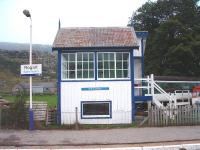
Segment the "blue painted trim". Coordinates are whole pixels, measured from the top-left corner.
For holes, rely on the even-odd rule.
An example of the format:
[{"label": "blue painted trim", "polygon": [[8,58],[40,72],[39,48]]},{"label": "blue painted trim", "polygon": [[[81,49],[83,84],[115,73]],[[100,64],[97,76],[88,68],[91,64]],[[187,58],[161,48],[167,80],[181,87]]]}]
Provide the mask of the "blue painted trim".
[{"label": "blue painted trim", "polygon": [[142,102],[151,101],[152,100],[152,96],[136,96],[134,97],[135,99],[133,100],[138,101],[144,101]]},{"label": "blue painted trim", "polygon": [[[142,54],[141,61],[141,68],[142,74],[142,78],[144,78],[144,41],[142,37],[141,42],[141,54],[142,52],[141,56]],[[142,89],[142,95],[144,95],[144,89]],[[142,82],[142,87],[144,84],[144,82]]]},{"label": "blue painted trim", "polygon": [[140,38],[145,38],[145,40],[148,36],[148,31],[137,31],[135,32],[137,37]]},{"label": "blue painted trim", "polygon": [[102,51],[104,50],[105,51],[109,52],[113,50],[116,51],[116,50],[119,51],[128,50],[137,49],[140,47],[138,46],[112,46],[110,47],[52,47],[52,51],[66,50],[66,51],[70,50],[68,51],[77,51],[75,52],[80,51],[86,51],[86,52],[99,50]]},{"label": "blue painted trim", "polygon": [[131,77],[131,104],[132,118],[131,117],[132,120],[132,124],[135,120],[135,108],[134,93],[134,54],[133,50],[131,51],[130,52],[130,63]]},{"label": "blue painted trim", "polygon": [[97,53],[96,51],[94,55],[95,59],[94,58],[95,62],[95,66],[94,64],[95,69],[94,67],[95,71],[95,73],[94,71],[95,75],[95,80],[99,79],[98,78],[98,74],[97,67],[98,67],[97,62]]},{"label": "blue painted trim", "polygon": [[[80,107],[81,111],[81,119],[111,119],[112,117],[112,101],[81,101]],[[109,117],[101,117],[99,114],[99,117],[84,117],[83,115],[83,111],[82,104],[87,103],[104,103],[102,102],[109,103],[109,107],[110,105],[109,110]]]},{"label": "blue painted trim", "polygon": [[57,65],[57,77],[58,81],[57,82],[57,123],[60,124],[61,124],[61,51],[58,51],[58,58],[57,62],[58,60]]},{"label": "blue painted trim", "polygon": [[141,51],[142,55],[141,59],[142,63],[141,62],[142,67],[141,65],[142,71],[142,78],[144,78],[144,41],[142,37],[141,42]]},{"label": "blue painted trim", "polygon": [[119,79],[115,79],[117,80],[63,80],[60,82],[104,82],[113,81],[111,82],[120,81],[131,81],[131,79],[123,79],[125,80]]},{"label": "blue painted trim", "polygon": [[29,109],[29,130],[34,130],[34,113],[32,109],[30,107]]},{"label": "blue painted trim", "polygon": [[109,90],[109,87],[88,87],[86,88],[81,88],[81,91],[90,91],[103,90]]}]

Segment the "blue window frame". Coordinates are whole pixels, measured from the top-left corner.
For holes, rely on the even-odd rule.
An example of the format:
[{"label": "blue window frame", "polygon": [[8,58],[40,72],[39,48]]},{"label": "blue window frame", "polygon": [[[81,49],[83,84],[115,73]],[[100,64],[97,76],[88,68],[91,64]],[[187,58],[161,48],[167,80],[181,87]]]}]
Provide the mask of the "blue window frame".
[{"label": "blue window frame", "polygon": [[81,104],[81,118],[84,119],[96,119],[100,118],[98,119],[105,118],[110,118],[112,117],[111,113],[112,115],[112,108],[111,101],[82,101]]}]

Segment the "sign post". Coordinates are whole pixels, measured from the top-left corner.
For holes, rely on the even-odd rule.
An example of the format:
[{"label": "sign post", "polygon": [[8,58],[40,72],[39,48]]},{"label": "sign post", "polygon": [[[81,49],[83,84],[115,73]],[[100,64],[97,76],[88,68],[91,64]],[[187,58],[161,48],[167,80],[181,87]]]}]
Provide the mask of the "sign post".
[{"label": "sign post", "polygon": [[41,69],[40,65],[36,65],[32,64],[32,20],[30,12],[27,10],[23,10],[23,13],[25,16],[30,18],[30,46],[29,61],[29,65],[22,65],[21,68],[21,74],[24,75],[31,76],[29,77],[30,79],[30,99],[29,116],[29,130],[33,130],[34,128],[34,116],[32,106],[32,76],[34,75],[38,75],[38,69],[39,71],[38,67],[39,68]]},{"label": "sign post", "polygon": [[42,65],[40,64],[32,64],[32,58],[30,57],[31,59],[30,63],[31,64],[21,65],[21,76],[29,76],[30,80],[30,100],[29,115],[29,130],[33,130],[34,128],[34,115],[32,105],[32,76],[38,76],[42,74]]}]

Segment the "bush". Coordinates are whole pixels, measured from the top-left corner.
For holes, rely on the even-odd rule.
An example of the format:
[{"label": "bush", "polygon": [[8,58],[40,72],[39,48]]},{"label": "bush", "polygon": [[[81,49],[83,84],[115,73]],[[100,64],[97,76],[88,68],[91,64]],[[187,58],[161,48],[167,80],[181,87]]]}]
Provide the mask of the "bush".
[{"label": "bush", "polygon": [[15,101],[11,104],[9,108],[4,108],[2,109],[1,118],[1,124],[3,128],[8,128],[23,129],[27,128],[28,123],[27,120],[27,108],[25,106],[25,94],[21,93],[17,95],[16,96]]}]

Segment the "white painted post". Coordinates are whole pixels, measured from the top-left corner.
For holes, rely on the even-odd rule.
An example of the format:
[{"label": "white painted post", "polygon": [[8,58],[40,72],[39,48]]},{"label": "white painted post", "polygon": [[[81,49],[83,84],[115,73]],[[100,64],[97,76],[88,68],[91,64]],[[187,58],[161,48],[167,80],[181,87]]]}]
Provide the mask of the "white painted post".
[{"label": "white painted post", "polygon": [[78,107],[75,107],[75,118],[76,116],[75,129],[78,130],[79,129],[78,124]]},{"label": "white painted post", "polygon": [[[29,60],[30,65],[32,65],[32,20],[30,16],[30,47]],[[30,109],[32,109],[32,76],[30,76]]]},{"label": "white painted post", "polygon": [[[154,75],[152,73],[150,76],[151,80],[150,78],[151,82],[151,94],[153,98],[154,96]],[[154,98],[153,99],[154,101]]]},{"label": "white painted post", "polygon": [[[32,108],[32,76],[30,76],[30,85],[29,83],[30,87],[29,86],[30,90],[30,100],[29,115],[29,130],[33,130],[34,128],[34,116]],[[23,13],[25,16],[30,18],[30,45],[29,60],[29,64],[32,65],[32,20],[30,12],[28,10],[24,10]]]},{"label": "white painted post", "polygon": [[150,92],[150,82],[149,84],[150,80],[148,75],[147,77],[147,92],[149,96]]}]

